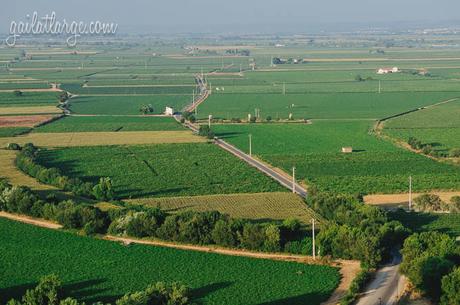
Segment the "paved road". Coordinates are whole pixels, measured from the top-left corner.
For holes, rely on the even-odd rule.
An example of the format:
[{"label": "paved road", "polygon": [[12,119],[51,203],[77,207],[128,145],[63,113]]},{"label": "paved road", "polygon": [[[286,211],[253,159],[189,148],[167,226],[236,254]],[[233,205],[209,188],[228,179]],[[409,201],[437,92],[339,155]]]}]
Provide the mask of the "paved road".
[{"label": "paved road", "polygon": [[367,286],[365,291],[362,296],[356,304],[357,305],[394,305],[398,299],[399,295],[403,290],[406,282],[405,278],[399,274],[399,268],[401,259],[400,255],[394,257],[393,262],[378,270],[373,281]]},{"label": "paved road", "polygon": [[[283,175],[274,170],[266,164],[252,157],[230,144],[215,136],[214,142],[215,144],[229,152],[265,174],[271,177],[277,181],[282,185],[292,191],[293,188],[292,177],[286,174]],[[297,183],[295,185],[295,193],[304,198],[307,196],[307,190]],[[197,133],[198,131],[198,127],[187,122],[184,125],[188,128]],[[180,121],[180,116],[175,116],[176,121]]]}]

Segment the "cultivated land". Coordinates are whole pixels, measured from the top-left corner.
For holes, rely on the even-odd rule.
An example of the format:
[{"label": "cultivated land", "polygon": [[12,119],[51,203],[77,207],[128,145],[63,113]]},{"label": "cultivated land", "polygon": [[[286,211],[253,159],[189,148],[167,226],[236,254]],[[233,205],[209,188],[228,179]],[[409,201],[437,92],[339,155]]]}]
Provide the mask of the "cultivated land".
[{"label": "cultivated land", "polygon": [[460,99],[447,103],[421,110],[404,116],[392,119],[385,123],[384,134],[385,134],[405,142],[411,137],[415,137],[423,143],[432,145],[435,150],[448,153],[450,149],[456,148],[460,148]]},{"label": "cultivated land", "polygon": [[205,143],[201,144],[168,144],[144,146],[109,146],[69,148],[42,151],[39,155],[39,162],[48,167],[58,167],[67,175],[97,182],[100,177],[108,177],[112,178],[116,195],[123,198],[152,196],[159,197],[243,193],[280,191],[284,189],[270,178],[260,173],[254,168],[249,167],[242,161],[211,144]]},{"label": "cultivated land", "polygon": [[204,211],[215,210],[229,215],[233,218],[242,218],[263,221],[273,220],[280,221],[290,218],[294,218],[299,220],[306,224],[310,224],[312,217],[318,219],[318,216],[310,209],[300,197],[294,194],[286,192],[278,193],[231,194],[227,195],[213,195],[203,196],[181,197],[157,198],[147,198],[128,200],[128,203],[159,207],[163,210],[171,212],[180,212],[185,210]]},{"label": "cultivated land", "polygon": [[[435,189],[457,189],[460,184],[460,172],[457,167],[447,164],[440,163],[420,155],[399,148],[388,142],[377,138],[370,132],[373,123],[366,121],[313,121],[313,124],[247,124],[215,125],[213,128],[219,136],[248,153],[249,146],[248,135],[252,134],[253,154],[290,173],[294,165],[297,169],[297,178],[306,180],[307,185],[317,186],[321,190],[334,192],[357,193],[393,193],[406,192],[408,188],[408,176],[412,175],[414,182],[414,191],[427,191]],[[340,148],[350,146],[355,150],[352,154],[342,154]]]},{"label": "cultivated land", "polygon": [[127,131],[185,131],[185,129],[172,118],[166,117],[157,117],[141,116],[137,117],[121,116],[67,116],[63,118],[35,129],[34,132],[45,133],[85,132],[118,131],[122,132]]},{"label": "cultivated land", "polygon": [[26,143],[32,143],[37,146],[48,147],[63,147],[86,146],[115,145],[157,144],[160,143],[202,143],[206,140],[193,134],[189,131],[184,130],[182,131],[139,131],[117,132],[79,132],[75,133],[71,132],[65,133],[33,133],[12,138],[0,138],[0,147],[5,147],[6,144],[14,142],[22,145]]},{"label": "cultivated land", "polygon": [[64,282],[66,291],[86,302],[99,301],[108,302],[127,292],[140,290],[155,281],[179,281],[191,287],[193,298],[207,304],[268,304],[272,302],[279,304],[307,304],[317,305],[326,300],[339,283],[339,271],[332,267],[219,255],[215,254],[138,245],[124,246],[113,242],[78,236],[72,234],[40,228],[0,218],[0,226],[3,233],[0,238],[5,250],[0,253],[1,261],[10,267],[2,270],[4,275],[0,280],[1,303],[6,302],[9,298],[18,296],[42,275],[53,273],[59,275]]}]

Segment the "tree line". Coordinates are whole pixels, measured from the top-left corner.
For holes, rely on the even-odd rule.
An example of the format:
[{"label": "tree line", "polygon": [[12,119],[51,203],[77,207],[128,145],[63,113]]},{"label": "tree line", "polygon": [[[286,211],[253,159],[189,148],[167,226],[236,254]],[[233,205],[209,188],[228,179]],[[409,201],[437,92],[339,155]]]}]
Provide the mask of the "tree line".
[{"label": "tree line", "polygon": [[169,214],[159,208],[155,208],[133,205],[128,205],[104,211],[92,205],[86,204],[78,204],[70,200],[60,201],[51,196],[42,199],[26,186],[12,186],[4,180],[0,180],[0,210],[8,212],[32,216],[58,222],[66,229],[78,230],[87,235],[107,233],[122,236],[159,238],[163,240],[203,245],[215,244],[220,246],[270,252],[288,251],[297,254],[310,252],[308,248],[311,244],[311,240],[306,238],[300,222],[294,219],[287,219],[281,224],[271,222],[260,224],[241,219],[234,219],[224,214],[214,211],[201,212],[187,211],[175,214]]},{"label": "tree line", "polygon": [[[150,285],[144,290],[126,294],[115,301],[115,305],[185,305],[192,304],[190,297],[190,289],[183,285],[178,283],[167,284],[162,282],[158,282]],[[36,287],[27,290],[21,299],[22,300],[12,299],[6,305],[85,305],[85,302],[80,302],[76,299],[66,295],[65,290],[59,277],[54,274],[42,277]],[[104,304],[99,302],[92,305],[110,305],[110,303]]]}]

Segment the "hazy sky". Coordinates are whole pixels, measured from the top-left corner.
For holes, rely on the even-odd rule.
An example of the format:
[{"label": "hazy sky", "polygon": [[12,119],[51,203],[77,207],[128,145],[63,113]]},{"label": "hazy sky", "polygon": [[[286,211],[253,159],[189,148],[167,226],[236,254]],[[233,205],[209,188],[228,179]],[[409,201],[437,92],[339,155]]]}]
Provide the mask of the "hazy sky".
[{"label": "hazy sky", "polygon": [[95,20],[118,22],[120,31],[139,26],[152,32],[187,31],[240,31],[247,28],[249,32],[278,29],[282,31],[298,28],[300,32],[308,32],[309,27],[325,25],[340,27],[336,24],[351,23],[367,24],[371,26],[390,25],[394,23],[407,22],[421,25],[460,20],[460,0],[290,0],[177,0],[162,1],[158,0],[7,0],[2,0],[0,15],[0,32],[8,32],[10,20],[23,20],[25,15],[37,11],[40,17],[55,10],[59,19],[90,21]]}]

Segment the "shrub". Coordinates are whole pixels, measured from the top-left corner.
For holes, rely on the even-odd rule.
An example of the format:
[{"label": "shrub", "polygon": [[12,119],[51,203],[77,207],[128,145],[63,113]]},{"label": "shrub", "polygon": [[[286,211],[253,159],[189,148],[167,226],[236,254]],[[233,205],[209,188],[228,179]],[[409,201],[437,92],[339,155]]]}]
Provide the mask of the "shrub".
[{"label": "shrub", "polygon": [[460,267],[458,267],[448,275],[442,278],[442,284],[441,286],[442,290],[441,305],[456,305],[460,304]]},{"label": "shrub", "polygon": [[450,201],[451,201],[449,207],[450,211],[453,212],[460,213],[460,196],[455,196],[453,197],[452,197]]},{"label": "shrub", "polygon": [[21,146],[19,144],[15,143],[8,143],[6,147],[7,150],[14,150],[18,151],[21,150]]},{"label": "shrub", "polygon": [[439,211],[443,208],[443,203],[440,197],[436,195],[432,194],[424,194],[415,198],[414,201],[415,207],[420,211]]},{"label": "shrub", "polygon": [[449,156],[452,157],[456,158],[460,157],[460,148],[455,148],[451,150],[450,149]]},{"label": "shrub", "polygon": [[93,188],[92,192],[94,197],[99,200],[106,201],[112,200],[114,197],[114,193],[111,179],[107,177],[103,178],[100,178],[99,183],[93,187]]},{"label": "shrub", "polygon": [[215,136],[214,132],[213,132],[209,126],[210,125],[200,125],[199,132],[197,133],[201,136],[205,137],[209,139],[213,139]]}]

